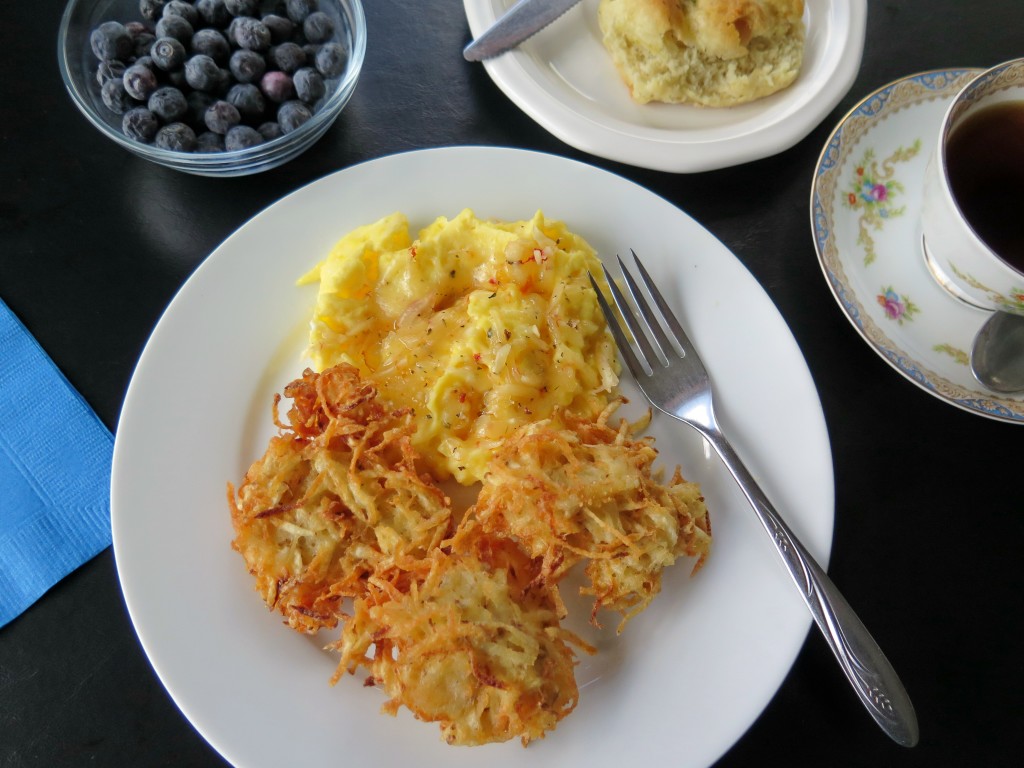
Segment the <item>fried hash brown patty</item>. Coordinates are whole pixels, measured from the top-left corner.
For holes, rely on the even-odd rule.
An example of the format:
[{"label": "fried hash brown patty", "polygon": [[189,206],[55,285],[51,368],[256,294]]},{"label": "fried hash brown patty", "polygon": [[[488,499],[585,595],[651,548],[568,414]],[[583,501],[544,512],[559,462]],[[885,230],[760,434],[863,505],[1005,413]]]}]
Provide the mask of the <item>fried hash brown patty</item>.
[{"label": "fried hash brown patty", "polygon": [[[474,745],[520,737],[524,745],[549,731],[576,706],[575,648],[592,654],[596,650],[559,624],[565,613],[558,584],[574,563],[586,561],[587,593],[595,598],[591,622],[602,607],[621,612],[624,622],[646,607],[660,589],[661,571],[682,555],[695,556],[699,568],[710,547],[710,526],[699,488],[677,474],[663,486],[651,472],[657,453],[649,440],[633,440],[626,421],[617,430],[607,425],[616,401],[595,420],[561,413],[559,418],[519,427],[495,452],[478,498],[456,525],[449,499],[418,467],[421,459],[409,441],[414,428],[409,410],[387,411],[356,368],[343,363],[318,374],[308,370],[283,391],[293,401],[285,422],[278,417],[279,395],[274,398],[274,420],[281,432],[271,439],[265,455],[251,466],[237,492],[229,485],[229,500],[236,533],[232,546],[242,554],[264,601],[296,630],[311,633],[343,623],[342,636],[328,647],[341,655],[332,684],[346,674],[368,669],[367,685],[378,685],[389,697],[382,709],[392,714],[405,705],[418,719],[438,723],[448,744]],[[342,613],[344,599],[352,598],[352,615]]]},{"label": "fried hash brown patty", "polygon": [[448,548],[436,550],[412,572],[390,574],[398,580],[370,577],[367,597],[355,601],[355,612],[335,646],[343,654],[335,679],[364,665],[372,671],[367,684],[380,684],[390,697],[383,710],[393,714],[403,704],[422,720],[439,722],[443,736],[449,744],[474,745],[520,737],[524,745],[551,729],[577,705],[578,690],[574,675],[575,658],[570,643],[593,652],[581,639],[559,626],[560,601],[555,587],[539,579],[539,562],[526,555],[513,541],[488,535],[469,517]]},{"label": "fried hash brown patty", "polygon": [[232,543],[256,578],[256,588],[270,609],[279,611],[294,629],[309,633],[338,624],[342,599],[364,595],[368,576],[395,566],[404,557],[425,557],[450,533],[451,511],[449,500],[428,476],[419,474],[410,440],[414,427],[408,411],[386,411],[377,399],[375,388],[361,380],[357,369],[345,363],[318,374],[308,370],[283,390],[293,402],[284,424],[278,417],[279,394],[274,399],[274,421],[282,432],[271,439],[263,457],[251,466],[236,494],[229,484],[228,495],[236,537]]},{"label": "fried hash brown patty", "polygon": [[595,597],[591,622],[602,607],[622,613],[621,631],[627,620],[644,609],[661,589],[661,571],[683,555],[698,557],[694,570],[700,567],[711,548],[710,518],[698,485],[685,481],[677,469],[668,485],[658,482],[651,471],[657,453],[650,439],[633,440],[628,436],[629,426],[624,420],[617,430],[606,424],[618,401],[594,421],[578,419],[563,413],[564,429],[547,420],[520,429],[495,452],[473,513],[489,533],[514,537],[531,556],[543,560],[543,578],[556,583],[567,570],[581,560],[586,560],[585,574],[591,585],[583,591]]}]

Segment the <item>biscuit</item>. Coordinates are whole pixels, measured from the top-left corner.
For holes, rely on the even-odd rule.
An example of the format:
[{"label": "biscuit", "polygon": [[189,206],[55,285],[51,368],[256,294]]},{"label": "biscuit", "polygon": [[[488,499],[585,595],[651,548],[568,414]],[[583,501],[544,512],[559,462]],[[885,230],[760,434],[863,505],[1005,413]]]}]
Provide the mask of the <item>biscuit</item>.
[{"label": "biscuit", "polygon": [[804,48],[803,0],[601,0],[598,18],[604,45],[636,102],[645,103],[655,101],[717,107],[737,105],[759,99],[787,87],[796,79],[802,65]]}]

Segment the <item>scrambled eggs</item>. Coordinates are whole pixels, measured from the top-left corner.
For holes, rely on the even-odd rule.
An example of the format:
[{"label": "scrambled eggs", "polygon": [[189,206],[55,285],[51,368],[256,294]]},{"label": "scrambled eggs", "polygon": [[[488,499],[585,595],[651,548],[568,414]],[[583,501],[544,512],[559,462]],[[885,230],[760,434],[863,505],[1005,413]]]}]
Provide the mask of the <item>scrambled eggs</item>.
[{"label": "scrambled eggs", "polygon": [[452,476],[468,485],[482,479],[494,450],[518,427],[569,410],[586,418],[602,412],[619,380],[615,349],[587,276],[588,270],[601,280],[601,265],[593,249],[561,222],[546,220],[540,211],[530,220],[514,222],[480,220],[468,208],[451,220],[441,216],[412,239],[406,217],[399,212],[350,232],[335,245],[328,257],[299,281],[320,283],[311,329],[309,355],[318,371],[345,362],[357,366],[390,406],[415,409],[417,429],[412,442],[439,477]]}]

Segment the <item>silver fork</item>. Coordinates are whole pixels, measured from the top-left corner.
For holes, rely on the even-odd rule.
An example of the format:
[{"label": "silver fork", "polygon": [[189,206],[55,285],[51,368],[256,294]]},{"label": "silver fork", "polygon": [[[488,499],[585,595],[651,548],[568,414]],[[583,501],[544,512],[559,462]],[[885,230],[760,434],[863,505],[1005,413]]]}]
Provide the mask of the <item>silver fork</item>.
[{"label": "silver fork", "polygon": [[604,272],[615,302],[636,345],[635,350],[591,274],[591,282],[620,351],[641,390],[655,408],[695,429],[714,447],[771,538],[783,562],[847,678],[876,723],[897,743],[911,748],[920,737],[913,705],[892,666],[837,588],[782,519],[720,429],[714,413],[710,378],[694,347],[635,253],[631,251],[636,268],[658,311],[653,310],[621,258],[617,261],[632,301],[631,307],[605,267]]}]

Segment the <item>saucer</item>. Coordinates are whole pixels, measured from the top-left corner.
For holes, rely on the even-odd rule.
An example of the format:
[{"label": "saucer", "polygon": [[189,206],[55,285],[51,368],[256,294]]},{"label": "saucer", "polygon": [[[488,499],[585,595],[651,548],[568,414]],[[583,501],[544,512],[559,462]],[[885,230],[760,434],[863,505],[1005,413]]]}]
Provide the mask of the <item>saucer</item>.
[{"label": "saucer", "polygon": [[869,95],[848,113],[827,140],[813,175],[810,218],[820,264],[837,302],[864,340],[897,371],[932,395],[972,413],[1012,423],[1024,423],[1024,398],[1000,395],[983,388],[970,373],[969,356],[974,336],[991,313],[963,304],[940,287],[928,271],[922,251],[920,217],[925,169],[945,110],[952,97],[982,70],[963,68],[923,72],[902,78]]},{"label": "saucer", "polygon": [[[634,102],[604,47],[597,19],[599,0],[584,0],[513,50],[482,63],[490,78],[508,98],[543,128],[567,144],[595,156],[653,170],[681,173],[701,172],[737,165],[780,153],[803,139],[831,112],[852,86],[860,67],[866,31],[867,0],[807,0],[805,7],[806,38],[803,65],[796,81],[784,90],[750,103],[727,108],[709,108],[676,104],[639,104]],[[515,0],[462,0],[472,36],[478,37],[512,6]]]}]

